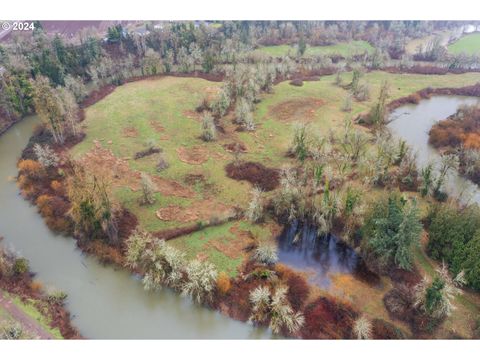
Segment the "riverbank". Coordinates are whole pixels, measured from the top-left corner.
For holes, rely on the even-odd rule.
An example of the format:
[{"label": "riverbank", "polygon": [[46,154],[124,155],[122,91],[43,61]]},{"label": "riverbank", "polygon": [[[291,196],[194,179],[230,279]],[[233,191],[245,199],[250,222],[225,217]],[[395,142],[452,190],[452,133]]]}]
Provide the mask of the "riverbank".
[{"label": "riverbank", "polygon": [[[25,259],[16,259],[5,253],[0,247],[0,321],[0,329],[12,336],[45,339],[80,339],[81,337],[77,330],[72,326],[69,312],[65,309],[64,304],[66,296],[62,293],[56,293],[46,294],[41,283],[34,281],[33,276],[28,269],[28,264]],[[13,334],[11,328],[15,329]]]}]

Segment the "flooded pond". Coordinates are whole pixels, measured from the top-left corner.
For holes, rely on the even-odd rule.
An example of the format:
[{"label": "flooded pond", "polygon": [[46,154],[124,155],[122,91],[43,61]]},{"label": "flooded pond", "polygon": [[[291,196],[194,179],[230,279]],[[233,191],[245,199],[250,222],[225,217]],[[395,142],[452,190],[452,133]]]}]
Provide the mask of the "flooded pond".
[{"label": "flooded pond", "polygon": [[306,223],[302,223],[298,221],[294,221],[286,226],[278,239],[278,253],[280,262],[287,264],[293,268],[307,273],[310,282],[324,289],[329,289],[331,285],[331,281],[330,276],[334,274],[350,274],[360,279],[373,283],[376,277],[366,269],[364,262],[360,256],[350,247],[332,235],[322,236],[318,236],[317,227]]},{"label": "flooded pond", "polygon": [[190,301],[167,289],[154,293],[144,291],[141,282],[126,271],[99,264],[94,258],[86,256],[76,247],[74,239],[53,234],[47,227],[35,208],[20,196],[13,178],[17,175],[16,163],[23,149],[26,145],[38,120],[34,117],[29,117],[15,125],[0,137],[0,235],[5,238],[0,244],[12,249],[20,255],[28,259],[32,270],[37,274],[36,279],[40,281],[49,289],[54,288],[68,293],[67,308],[73,317],[72,321],[84,337],[101,339],[230,339],[270,338],[271,334],[264,329],[255,328],[247,324],[233,320],[218,313],[195,305]]},{"label": "flooded pond", "polygon": [[[431,163],[438,164],[440,160],[440,153],[428,143],[429,131],[434,124],[454,114],[461,105],[471,105],[476,104],[479,100],[479,98],[459,96],[435,96],[431,98],[422,100],[417,105],[411,104],[405,105],[398,108],[390,114],[390,121],[388,125],[389,130],[394,136],[405,140],[410,147],[417,155],[417,166],[421,168]],[[458,198],[463,202],[475,202],[480,203],[480,192],[478,186],[469,180],[461,176],[455,171],[451,171],[448,175],[445,185],[446,192],[454,197]]]}]

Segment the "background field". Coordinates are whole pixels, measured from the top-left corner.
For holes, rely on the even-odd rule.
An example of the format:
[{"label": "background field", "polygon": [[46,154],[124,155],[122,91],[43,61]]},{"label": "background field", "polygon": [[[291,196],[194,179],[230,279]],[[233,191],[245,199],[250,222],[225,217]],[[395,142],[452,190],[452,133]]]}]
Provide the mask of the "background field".
[{"label": "background field", "polygon": [[457,54],[463,53],[471,55],[475,54],[480,55],[480,33],[475,33],[464,36],[457,41],[447,47],[450,53]]},{"label": "background field", "polygon": [[[365,52],[373,52],[374,48],[366,41],[350,41],[352,42],[325,46],[308,46],[304,56],[321,55],[340,55],[345,57],[357,54],[361,54]],[[275,46],[266,46],[255,50],[254,53],[265,54],[270,56],[279,57],[289,54],[296,55],[296,48],[289,45],[277,45]]]}]

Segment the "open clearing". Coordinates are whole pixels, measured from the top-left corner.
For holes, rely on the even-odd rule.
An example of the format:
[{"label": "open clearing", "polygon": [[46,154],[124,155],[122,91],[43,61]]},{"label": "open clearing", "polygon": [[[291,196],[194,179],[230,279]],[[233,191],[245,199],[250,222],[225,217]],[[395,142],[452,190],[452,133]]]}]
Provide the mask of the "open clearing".
[{"label": "open clearing", "polygon": [[447,47],[450,53],[457,54],[464,53],[470,55],[480,55],[480,33],[474,33],[472,34],[466,35],[462,37],[457,41]]},{"label": "open clearing", "polygon": [[[396,74],[374,71],[365,74],[363,79],[371,85],[371,99],[364,102],[353,102],[352,112],[348,114],[340,110],[348,91],[334,84],[335,76],[326,76],[317,81],[307,81],[300,87],[283,82],[275,86],[272,94],[264,94],[254,113],[257,129],[253,132],[238,132],[228,116],[221,120],[225,133],[217,132],[217,141],[205,143],[200,138],[201,122],[195,110],[206,93],[215,93],[222,84],[195,78],[164,77],[154,80],[145,80],[120,86],[108,97],[87,109],[84,125],[87,136],[84,141],[71,149],[74,156],[100,165],[113,182],[116,196],[121,203],[136,215],[142,227],[151,232],[207,222],[213,218],[221,218],[235,207],[246,209],[252,184],[232,179],[226,175],[225,167],[235,159],[230,148],[232,143],[241,143],[244,150],[240,156],[242,161],[259,163],[271,168],[279,169],[293,160],[285,156],[291,143],[292,127],[295,122],[308,122],[311,133],[326,135],[329,131],[338,132],[342,130],[346,115],[353,117],[369,108],[375,100],[384,81],[391,83],[391,99],[402,97],[427,87],[462,87],[480,81],[480,73],[434,75]],[[255,241],[272,241],[279,230],[273,223],[254,225],[241,220],[232,220],[220,225],[205,227],[198,231],[172,239],[169,243],[186,252],[189,258],[208,259],[222,271],[234,276],[247,255],[244,249]],[[360,306],[372,315],[386,317],[381,297],[391,285],[387,279],[382,291],[348,278],[338,277],[335,281],[335,292],[352,301],[357,301],[351,290],[355,288],[355,294],[362,294]],[[139,205],[139,172],[150,173],[156,187],[155,204],[147,206]],[[459,328],[462,321],[462,315],[472,303],[466,300],[458,306],[458,320],[453,319],[444,326]],[[134,154],[147,148],[152,142],[163,150],[135,161]],[[426,275],[432,272],[431,265],[424,257],[424,251],[417,251],[417,262]],[[161,171],[155,170],[161,154],[168,162],[169,167]],[[351,81],[352,73],[344,73],[341,80],[345,85]],[[370,191],[367,197],[376,197],[375,191]],[[423,209],[427,204],[420,204]]]},{"label": "open clearing", "polygon": [[[348,43],[341,43],[333,45],[319,46],[308,46],[304,55],[304,56],[327,55],[339,55],[346,57],[358,54],[362,54],[365,52],[373,52],[373,48],[367,41],[352,41]],[[289,54],[296,55],[296,50],[293,46],[287,45],[276,45],[274,46],[266,46],[255,50],[254,53],[267,55],[276,57],[280,57]]]}]

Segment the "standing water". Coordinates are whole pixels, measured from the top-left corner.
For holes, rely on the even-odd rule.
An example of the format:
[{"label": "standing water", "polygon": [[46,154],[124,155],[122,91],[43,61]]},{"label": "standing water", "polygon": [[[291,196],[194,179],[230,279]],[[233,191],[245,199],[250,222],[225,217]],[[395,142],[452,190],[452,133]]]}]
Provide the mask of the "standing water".
[{"label": "standing water", "polygon": [[[417,165],[419,169],[431,163],[438,166],[441,157],[438,151],[429,144],[429,131],[434,124],[454,114],[461,105],[472,105],[478,103],[478,98],[458,96],[435,96],[429,99],[421,100],[419,104],[414,105],[412,104],[401,106],[391,113],[388,127],[393,135],[404,140],[417,155]],[[480,192],[478,186],[469,180],[459,175],[458,172],[451,170],[444,185],[447,193],[452,196],[460,199],[464,203],[473,201],[474,202],[480,203]]]},{"label": "standing water", "polygon": [[0,236],[4,237],[2,245],[12,249],[19,255],[29,260],[31,269],[47,287],[64,291],[68,294],[67,307],[73,317],[72,322],[84,337],[102,339],[135,339],[210,338],[214,339],[229,338],[240,339],[270,337],[270,333],[263,329],[254,328],[244,323],[233,320],[213,311],[195,305],[173,292],[166,289],[155,293],[147,292],[143,289],[141,282],[126,271],[100,265],[94,258],[86,256],[76,247],[74,239],[53,234],[46,226],[34,207],[21,197],[13,179],[17,175],[16,163],[37,122],[36,117],[28,117],[17,124],[0,137]]},{"label": "standing water", "polygon": [[331,275],[338,274],[350,274],[373,283],[377,280],[376,276],[367,269],[361,257],[350,247],[332,235],[319,236],[317,227],[306,223],[302,223],[298,221],[294,221],[284,228],[284,229],[278,240],[279,246],[279,261],[288,265],[295,269],[306,272],[310,282],[324,289],[328,289],[331,285]]}]

